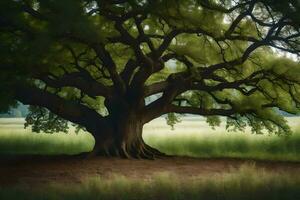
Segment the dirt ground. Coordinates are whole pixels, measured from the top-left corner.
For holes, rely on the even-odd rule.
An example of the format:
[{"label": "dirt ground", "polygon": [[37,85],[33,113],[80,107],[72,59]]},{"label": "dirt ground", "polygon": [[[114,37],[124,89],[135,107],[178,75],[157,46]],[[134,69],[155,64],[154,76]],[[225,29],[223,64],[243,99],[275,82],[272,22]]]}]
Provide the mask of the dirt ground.
[{"label": "dirt ground", "polygon": [[156,174],[164,172],[175,174],[178,178],[186,180],[216,175],[224,173],[232,173],[242,165],[253,162],[258,169],[264,169],[276,173],[283,173],[300,174],[300,163],[282,162],[274,162],[258,161],[231,159],[201,159],[182,157],[170,157],[154,160],[133,160],[114,158],[96,157],[92,158],[70,157],[72,156],[50,157],[33,156],[29,157],[0,158],[0,187],[18,184],[28,184],[32,185],[37,184],[56,182],[69,184],[70,183],[79,183],[89,177],[95,177],[100,176],[104,178],[108,178],[114,175],[122,175],[129,178],[150,179]]}]

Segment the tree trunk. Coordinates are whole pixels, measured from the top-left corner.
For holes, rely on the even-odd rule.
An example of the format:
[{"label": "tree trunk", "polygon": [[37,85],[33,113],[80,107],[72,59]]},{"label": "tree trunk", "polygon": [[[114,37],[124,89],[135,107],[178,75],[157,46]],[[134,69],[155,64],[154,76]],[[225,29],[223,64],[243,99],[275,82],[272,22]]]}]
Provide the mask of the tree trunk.
[{"label": "tree trunk", "polygon": [[48,109],[59,116],[79,125],[86,128],[95,138],[95,145],[93,150],[90,155],[98,155],[119,156],[127,158],[147,158],[152,159],[156,156],[163,156],[164,154],[146,144],[143,140],[142,135],[142,131],[145,119],[141,110],[145,105],[144,99],[139,91],[132,91],[124,96],[117,96],[105,99],[105,105],[109,112],[109,116],[104,117],[94,110],[74,101],[69,101],[49,92],[34,87],[24,86],[18,86],[16,96],[17,99],[25,104],[44,107]]},{"label": "tree trunk", "polygon": [[120,113],[116,116],[112,117],[113,116],[108,117],[104,127],[103,128],[103,124],[97,128],[97,130],[92,133],[95,139],[95,145],[93,150],[90,154],[95,155],[116,156],[126,158],[138,158],[153,159],[156,157],[160,157],[166,155],[151,147],[145,143],[142,137],[143,125],[141,116],[132,112],[130,113]]}]

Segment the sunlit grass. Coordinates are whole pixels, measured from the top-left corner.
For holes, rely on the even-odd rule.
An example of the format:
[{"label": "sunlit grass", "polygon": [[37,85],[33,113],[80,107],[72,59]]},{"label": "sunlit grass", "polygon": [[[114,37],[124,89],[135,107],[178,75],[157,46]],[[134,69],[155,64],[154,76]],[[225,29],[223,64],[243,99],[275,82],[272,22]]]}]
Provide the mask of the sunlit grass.
[{"label": "sunlit grass", "polygon": [[295,133],[287,137],[267,134],[262,135],[252,134],[248,128],[245,132],[226,132],[224,125],[213,130],[202,120],[199,118],[196,120],[185,120],[181,123],[175,126],[175,130],[172,130],[163,124],[164,122],[160,120],[155,121],[151,124],[146,125],[144,138],[151,146],[155,147],[168,154],[207,158],[219,158],[223,157],[230,158],[243,158],[269,160],[300,161],[300,130],[298,127],[298,121],[300,125],[300,118],[288,118],[289,122]]},{"label": "sunlit grass", "polygon": [[120,176],[116,176],[110,179],[106,179],[99,177],[89,178],[83,181],[83,183],[76,185],[68,185],[52,184],[36,188],[23,186],[11,187],[0,189],[0,199],[47,199],[51,200],[66,199],[90,199],[113,200],[136,200],[151,199],[155,200],[159,199],[168,200],[174,199],[179,200],[191,200],[195,199],[216,200],[255,200],[260,199],[277,200],[295,200],[300,198],[300,174],[293,175],[289,174],[277,174],[256,168],[254,164],[245,164],[239,169],[226,174],[222,174],[213,176],[208,176],[187,180],[180,179],[172,174],[165,173],[157,175],[147,181],[136,179],[131,179]]},{"label": "sunlit grass", "polygon": [[[171,130],[166,124],[164,119],[159,118],[145,125],[143,137],[148,144],[159,149],[167,154],[189,156],[205,158],[218,158],[222,157],[260,159],[269,160],[300,161],[300,128],[298,128],[300,124],[300,118],[288,118],[289,122],[295,131],[294,134],[288,137],[280,137],[273,135],[259,135],[251,134],[249,130],[242,132],[227,132],[224,127],[224,124],[220,127],[213,130],[200,118],[188,118],[183,120],[183,122],[176,125],[175,130]],[[76,154],[89,151],[93,148],[94,140],[90,134],[81,132],[77,135],[72,128],[69,134],[61,133],[49,134],[37,133],[33,133],[28,129],[24,129],[23,120],[9,119],[0,119],[0,154],[72,154]]]},{"label": "sunlit grass", "polygon": [[24,120],[20,119],[0,119],[0,154],[10,155],[13,154],[28,154],[32,155],[41,154],[45,155],[66,154],[70,155],[85,152],[91,151],[93,147],[94,143],[94,139],[90,134],[81,132],[77,134],[71,129],[70,133],[56,133],[52,134],[36,133],[32,133],[30,129],[24,129]]}]

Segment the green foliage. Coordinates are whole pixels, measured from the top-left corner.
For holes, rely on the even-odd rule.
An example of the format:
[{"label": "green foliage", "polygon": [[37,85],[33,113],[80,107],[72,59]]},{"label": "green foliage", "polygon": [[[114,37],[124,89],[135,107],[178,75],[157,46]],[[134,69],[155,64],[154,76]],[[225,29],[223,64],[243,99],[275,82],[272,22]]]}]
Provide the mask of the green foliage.
[{"label": "green foliage", "polygon": [[207,118],[206,116],[206,121],[213,129],[217,126],[220,126],[221,122],[221,120],[219,116],[208,116]]},{"label": "green foliage", "polygon": [[68,121],[63,119],[44,108],[34,106],[30,106],[29,109],[29,113],[26,117],[26,119],[25,128],[30,126],[31,127],[33,132],[37,132],[38,133],[42,132],[49,133],[61,132],[68,133]]},{"label": "green foliage", "polygon": [[180,120],[179,116],[174,113],[168,113],[165,118],[167,123],[167,125],[171,126],[172,130],[174,130],[174,125],[179,122],[180,122]]}]

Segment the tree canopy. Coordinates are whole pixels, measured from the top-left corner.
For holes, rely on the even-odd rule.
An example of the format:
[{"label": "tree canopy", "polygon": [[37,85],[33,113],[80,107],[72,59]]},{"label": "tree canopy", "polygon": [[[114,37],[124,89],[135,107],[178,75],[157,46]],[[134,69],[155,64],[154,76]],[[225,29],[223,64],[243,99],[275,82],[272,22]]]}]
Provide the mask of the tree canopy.
[{"label": "tree canopy", "polygon": [[[132,0],[127,1],[117,0],[61,0],[1,0],[0,5],[0,96],[0,110],[4,111],[18,101],[31,105],[31,113],[27,118],[27,125],[33,125],[34,130],[53,131],[66,130],[68,120],[93,133],[104,127],[116,127],[113,132],[126,132],[124,126],[135,122],[127,122],[134,114],[136,123],[144,124],[162,115],[167,115],[168,123],[172,125],[176,121],[178,114],[192,114],[204,116],[210,125],[215,126],[220,124],[220,116],[226,117],[227,128],[242,129],[249,125],[254,132],[261,133],[264,129],[279,134],[288,133],[290,130],[284,118],[279,114],[278,110],[297,115],[300,107],[300,66],[299,62],[300,40],[299,1],[259,0]],[[154,100],[146,101],[155,95]],[[101,135],[97,133],[94,137]]]}]

